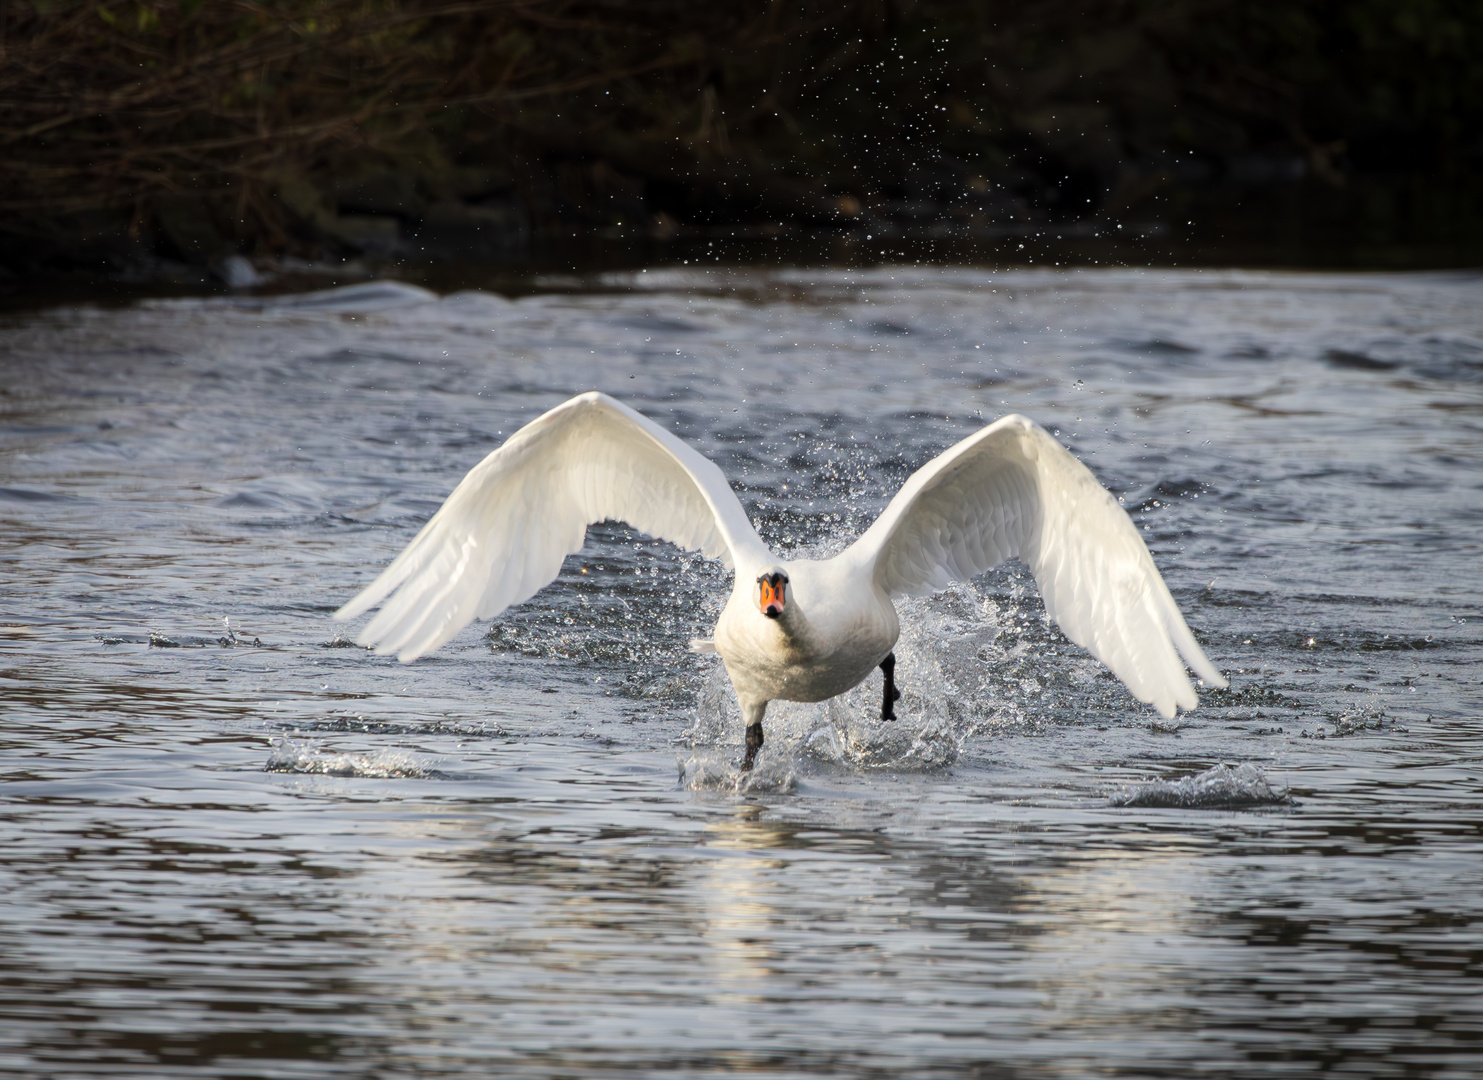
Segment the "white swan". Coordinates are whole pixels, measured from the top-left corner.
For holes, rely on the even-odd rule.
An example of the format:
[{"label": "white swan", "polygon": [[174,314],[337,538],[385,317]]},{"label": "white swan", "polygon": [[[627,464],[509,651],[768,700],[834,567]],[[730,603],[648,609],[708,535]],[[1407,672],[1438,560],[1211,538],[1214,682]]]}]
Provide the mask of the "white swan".
[{"label": "white swan", "polygon": [[874,524],[850,547],[832,559],[780,561],[765,547],[718,467],[671,433],[609,396],[594,391],[571,399],[528,424],[471,470],[421,532],[377,579],[335,614],[349,620],[391,596],[355,640],[407,663],[441,645],[475,618],[490,619],[554,580],[566,555],[582,549],[588,524],[614,519],[721,561],[735,572],[735,584],[710,641],[691,645],[721,654],[747,723],[746,769],[763,742],[762,719],[771,700],[819,701],[848,691],[879,665],[885,673],[882,719],[894,719],[893,647],[900,631],[892,596],[928,594],[1018,555],[1032,569],[1048,611],[1067,636],[1106,664],[1137,698],[1169,717],[1198,703],[1177,652],[1211,686],[1227,685],[1193,638],[1130,518],[1086,468],[1040,427],[1021,415],[1008,415],[958,443],[912,475]]}]

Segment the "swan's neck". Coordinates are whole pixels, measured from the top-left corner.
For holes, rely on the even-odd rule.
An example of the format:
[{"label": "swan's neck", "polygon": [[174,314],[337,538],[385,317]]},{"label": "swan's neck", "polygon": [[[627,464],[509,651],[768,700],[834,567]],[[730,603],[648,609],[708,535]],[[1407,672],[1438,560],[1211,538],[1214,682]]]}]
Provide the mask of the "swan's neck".
[{"label": "swan's neck", "polygon": [[790,600],[779,617],[771,621],[788,641],[795,643],[807,640],[811,636],[808,619],[795,602]]}]

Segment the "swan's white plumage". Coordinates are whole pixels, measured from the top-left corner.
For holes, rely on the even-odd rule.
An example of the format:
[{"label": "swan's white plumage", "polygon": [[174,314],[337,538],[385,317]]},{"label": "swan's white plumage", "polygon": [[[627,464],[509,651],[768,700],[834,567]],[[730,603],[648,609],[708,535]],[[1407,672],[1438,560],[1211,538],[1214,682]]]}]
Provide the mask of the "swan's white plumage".
[{"label": "swan's white plumage", "polygon": [[[565,556],[581,549],[588,524],[613,518],[736,568],[736,586],[711,642],[696,642],[721,652],[750,722],[759,722],[768,699],[817,700],[860,682],[891,650],[899,630],[890,596],[927,594],[1017,555],[1031,567],[1049,612],[1069,638],[1103,661],[1137,697],[1169,716],[1198,702],[1179,655],[1212,686],[1227,685],[1195,642],[1130,518],[1087,470],[1044,430],[1022,416],[1008,416],[964,440],[913,474],[872,527],[835,560],[778,564],[762,543],[719,469],[675,436],[607,395],[588,392],[527,424],[468,474],[428,524],[381,576],[335,615],[346,620],[386,601],[356,640],[407,662],[441,645],[476,617],[490,619],[555,579]],[[754,601],[752,575],[767,567],[785,571],[798,602],[776,621],[764,618]]]},{"label": "swan's white plumage", "polygon": [[642,415],[603,394],[588,393],[566,402],[528,424],[471,470],[414,540],[373,583],[335,614],[338,619],[350,619],[391,596],[357,639],[408,662],[440,646],[476,617],[487,619],[528,598],[555,578],[566,555],[581,550],[589,523],[620,519],[647,533],[734,565],[740,555],[747,562],[770,559],[720,470],[712,462]]},{"label": "swan's white plumage", "polygon": [[1175,649],[1207,683],[1221,688],[1227,684],[1197,645],[1130,518],[1087,468],[1041,428],[1023,416],[1010,415],[963,440],[911,476],[880,517],[848,552],[861,565],[873,565],[877,585],[889,595],[924,595],[980,573],[1018,555],[1032,570],[1048,612],[1071,641],[1085,647],[1122,679],[1134,696],[1172,717],[1176,706],[1194,708],[1198,700]]}]

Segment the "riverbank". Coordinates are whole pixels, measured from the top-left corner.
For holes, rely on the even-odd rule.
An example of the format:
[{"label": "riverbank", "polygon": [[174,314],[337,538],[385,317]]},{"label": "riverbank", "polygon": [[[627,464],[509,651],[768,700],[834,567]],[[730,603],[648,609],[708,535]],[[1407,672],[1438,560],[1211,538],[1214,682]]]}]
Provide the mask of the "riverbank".
[{"label": "riverbank", "polygon": [[[500,271],[576,262],[575,252],[648,252],[647,259],[700,248],[870,250],[873,243],[976,249],[1015,259],[1019,243],[1070,233],[1095,239],[1131,229],[1204,247],[1303,250],[1305,263],[1366,261],[1357,250],[1428,251],[1422,262],[1471,263],[1483,237],[1483,10],[1458,0],[1422,3],[1280,2],[1072,6],[1038,0],[1005,10],[961,0],[728,6],[392,2],[259,5],[107,1],[11,7],[0,38],[7,117],[0,130],[0,289],[15,295],[87,280],[118,288],[258,287],[299,267],[476,263]],[[1166,258],[1135,242],[1122,259]]]},{"label": "riverbank", "polygon": [[941,265],[1093,267],[1234,267],[1300,270],[1404,270],[1476,268],[1483,265],[1483,238],[1476,229],[1448,228],[1445,220],[1354,227],[1326,201],[1331,193],[1296,185],[1210,208],[1198,219],[1166,214],[1121,222],[1094,218],[1062,223],[1004,223],[942,235],[942,230],[893,228],[863,221],[848,228],[806,228],[784,223],[767,228],[690,227],[627,233],[579,229],[528,238],[525,243],[492,256],[477,249],[421,251],[410,242],[398,249],[367,253],[324,251],[313,257],[258,255],[207,265],[157,253],[141,243],[109,249],[56,247],[59,263],[0,278],[0,311],[17,311],[78,302],[126,302],[153,297],[233,293],[264,295],[303,291],[389,277],[445,292],[474,288],[510,295],[569,290],[591,291],[604,274],[644,268],[711,266],[816,266]]}]

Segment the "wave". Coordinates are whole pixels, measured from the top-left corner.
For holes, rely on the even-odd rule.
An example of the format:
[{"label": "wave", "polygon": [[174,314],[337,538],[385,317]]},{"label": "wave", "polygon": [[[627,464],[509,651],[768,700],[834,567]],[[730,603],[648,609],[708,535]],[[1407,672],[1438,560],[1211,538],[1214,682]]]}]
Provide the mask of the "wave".
[{"label": "wave", "polygon": [[428,779],[437,777],[439,773],[416,755],[400,750],[387,750],[362,754],[322,752],[314,743],[283,739],[274,742],[269,758],[264,767],[264,772],[271,772],[385,779],[396,778]]},{"label": "wave", "polygon": [[1109,797],[1109,804],[1116,807],[1156,807],[1190,809],[1223,809],[1295,804],[1287,789],[1274,789],[1260,769],[1248,763],[1242,763],[1233,768],[1223,763],[1203,772],[1175,781],[1157,780],[1115,793]]}]

